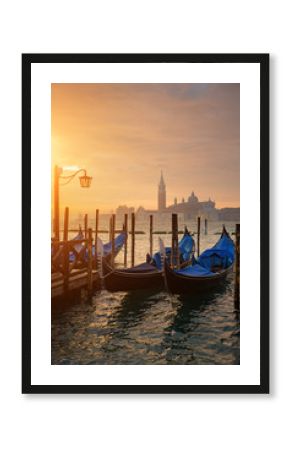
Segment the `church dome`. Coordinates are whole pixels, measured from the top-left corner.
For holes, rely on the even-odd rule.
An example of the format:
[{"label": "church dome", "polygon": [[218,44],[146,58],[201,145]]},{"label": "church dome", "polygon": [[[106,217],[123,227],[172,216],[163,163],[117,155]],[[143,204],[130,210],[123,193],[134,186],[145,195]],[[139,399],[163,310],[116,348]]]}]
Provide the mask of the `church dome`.
[{"label": "church dome", "polygon": [[192,192],[191,194],[188,198],[188,202],[191,203],[197,203],[198,201],[198,199],[195,195],[193,191]]}]

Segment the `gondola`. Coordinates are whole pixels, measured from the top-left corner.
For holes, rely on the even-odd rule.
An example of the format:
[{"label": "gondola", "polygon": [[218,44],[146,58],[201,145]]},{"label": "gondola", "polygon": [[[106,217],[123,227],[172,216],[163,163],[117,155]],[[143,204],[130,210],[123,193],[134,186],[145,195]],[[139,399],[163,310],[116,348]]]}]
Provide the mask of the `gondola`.
[{"label": "gondola", "polygon": [[[98,239],[97,250],[97,256],[101,258],[101,257],[105,256],[106,257],[111,258],[112,250],[113,246],[111,241],[105,244],[104,245],[99,237]],[[126,239],[126,235],[125,231],[122,231],[114,240],[114,257],[116,257],[122,248],[124,244]],[[95,258],[96,253],[96,249],[94,244],[92,247],[92,257]],[[84,256],[84,257],[85,262],[88,258],[88,250],[86,249]],[[85,247],[85,243],[80,243],[82,244],[77,244],[81,246],[81,247],[78,251],[78,252]],[[80,239],[84,239],[83,235]],[[73,247],[76,248],[76,245]]]},{"label": "gondola", "polygon": [[[84,244],[80,242],[73,246],[74,251],[72,251],[70,252],[69,257],[70,262],[73,262],[75,259],[75,255],[74,250],[78,255],[83,249],[84,248]],[[84,237],[83,233],[81,228],[80,228],[78,233],[72,240],[80,241],[85,238]]]},{"label": "gondola", "polygon": [[166,285],[169,291],[175,294],[186,294],[202,293],[216,289],[223,284],[228,274],[232,271],[234,260],[235,246],[224,226],[219,240],[213,247],[204,251],[197,260],[193,257],[192,263],[184,268],[176,269],[172,269],[169,264],[168,260],[165,260],[165,273]]},{"label": "gondola", "polygon": [[[164,288],[164,276],[162,268],[162,261],[160,252],[156,252],[152,259],[148,254],[146,262],[127,269],[113,269],[111,265],[111,260],[108,256],[103,258],[102,262],[104,281],[106,289],[110,291],[130,291],[148,289],[153,289],[155,290]],[[179,244],[179,249],[182,261],[183,264],[190,260],[194,243],[193,239],[186,228],[184,235]],[[166,257],[170,257],[170,248],[166,248]]]},{"label": "gondola", "polygon": [[[51,267],[52,273],[54,270],[58,270],[59,266],[62,265],[63,253],[63,243],[59,243],[53,239],[51,241]],[[78,233],[72,238],[72,241],[77,241],[77,243],[73,246],[72,250],[69,253],[69,262],[71,263],[75,261],[76,257],[76,255],[79,255],[83,250],[84,252],[84,244],[78,241],[80,241],[85,238],[84,237],[81,228],[80,228]]]},{"label": "gondola", "polygon": [[[114,256],[116,257],[122,248],[125,243],[127,236],[126,232],[122,231],[114,240]],[[102,244],[100,240],[101,245],[100,244],[100,248],[102,245],[102,252],[101,251],[100,254],[101,257],[101,253],[103,257],[110,257],[112,252],[112,243],[111,241],[103,245]],[[93,246],[93,257],[95,254],[95,249]],[[98,253],[99,251],[99,249],[98,248]]]},{"label": "gondola", "polygon": [[[78,267],[86,263],[88,259],[88,250],[86,247],[85,242],[77,242],[69,253],[69,260],[72,264],[79,256]],[[112,253],[112,243],[111,241],[105,244],[104,245],[99,237],[98,239],[97,252],[97,256],[101,258],[101,257],[105,256],[110,258]],[[127,236],[125,231],[122,231],[114,240],[114,257],[116,257],[122,248],[125,242]],[[78,233],[71,241],[81,241],[85,239],[81,227]],[[55,255],[54,245],[52,242],[51,250],[51,254],[52,258],[57,258],[57,255]],[[58,247],[59,258],[56,260],[58,262],[61,257],[62,243]],[[96,250],[94,245],[92,248],[92,257],[95,258]]]},{"label": "gondola", "polygon": [[[62,244],[58,244],[56,247],[57,242],[53,237],[51,240],[51,255],[53,258],[55,251],[55,249],[60,250],[58,249],[62,248]],[[84,239],[83,233],[80,227],[79,232],[71,239],[73,240],[80,241],[78,240]],[[80,252],[82,248],[82,244],[80,243],[78,243],[74,245],[74,248],[76,252]]]}]

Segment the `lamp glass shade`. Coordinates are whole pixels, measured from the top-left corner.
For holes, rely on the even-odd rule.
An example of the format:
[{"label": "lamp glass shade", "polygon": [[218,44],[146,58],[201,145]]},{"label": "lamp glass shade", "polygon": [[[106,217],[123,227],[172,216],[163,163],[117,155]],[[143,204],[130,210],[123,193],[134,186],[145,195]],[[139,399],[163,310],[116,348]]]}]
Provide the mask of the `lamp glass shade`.
[{"label": "lamp glass shade", "polygon": [[89,188],[91,184],[92,177],[86,176],[88,175],[84,175],[80,177],[79,178],[80,182],[80,186],[83,188]]}]

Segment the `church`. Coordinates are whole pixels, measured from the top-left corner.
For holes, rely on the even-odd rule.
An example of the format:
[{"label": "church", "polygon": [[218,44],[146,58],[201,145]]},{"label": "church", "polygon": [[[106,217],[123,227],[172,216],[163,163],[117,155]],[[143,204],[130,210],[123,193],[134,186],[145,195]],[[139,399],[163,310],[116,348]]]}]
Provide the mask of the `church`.
[{"label": "church", "polygon": [[137,215],[156,214],[169,214],[176,213],[183,214],[185,220],[189,220],[195,219],[199,216],[203,218],[207,218],[210,220],[218,220],[218,213],[215,207],[215,202],[210,199],[210,197],[208,201],[204,201],[200,202],[197,196],[196,196],[193,191],[186,201],[183,197],[180,203],[175,197],[174,203],[168,206],[167,207],[166,192],[166,185],[164,179],[162,171],[160,179],[158,186],[157,199],[157,210],[146,210],[142,207],[139,207],[136,212]]},{"label": "church", "polygon": [[211,221],[240,221],[240,207],[217,209],[214,201],[209,198],[207,201],[200,201],[193,191],[186,200],[183,197],[179,203],[176,197],[172,205],[167,206],[166,187],[162,171],[157,189],[157,210],[148,210],[141,206],[135,211],[135,208],[124,205],[119,206],[116,210],[117,215],[131,214],[132,212],[136,212],[136,216],[141,219],[146,218],[149,214],[161,216],[174,213],[183,214],[184,220],[196,220],[197,217],[206,218]]}]

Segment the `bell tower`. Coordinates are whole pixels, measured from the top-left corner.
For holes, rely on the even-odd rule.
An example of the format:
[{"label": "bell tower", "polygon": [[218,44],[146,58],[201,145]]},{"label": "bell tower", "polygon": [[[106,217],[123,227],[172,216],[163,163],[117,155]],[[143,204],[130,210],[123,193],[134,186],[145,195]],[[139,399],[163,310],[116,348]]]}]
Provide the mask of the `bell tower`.
[{"label": "bell tower", "polygon": [[159,184],[158,189],[158,212],[161,212],[165,210],[166,208],[166,186],[163,178],[163,174],[161,170],[161,175]]}]

